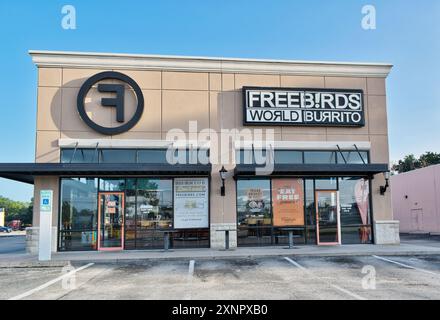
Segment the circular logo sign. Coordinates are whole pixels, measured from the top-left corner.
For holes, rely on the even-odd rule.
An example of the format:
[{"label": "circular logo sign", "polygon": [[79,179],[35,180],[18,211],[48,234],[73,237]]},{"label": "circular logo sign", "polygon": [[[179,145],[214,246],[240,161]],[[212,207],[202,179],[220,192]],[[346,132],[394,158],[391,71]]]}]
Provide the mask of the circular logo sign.
[{"label": "circular logo sign", "polygon": [[[93,76],[87,80],[85,82],[80,89],[77,99],[77,108],[80,116],[87,125],[96,131],[106,135],[116,135],[127,131],[134,127],[141,118],[144,108],[144,98],[141,89],[133,79],[126,75],[118,72],[103,72]],[[125,109],[124,102],[125,86],[122,84],[98,84],[98,92],[114,93],[116,94],[116,98],[101,98],[101,105],[104,107],[116,107],[116,121],[123,124],[116,127],[106,127],[99,125],[88,116],[85,109],[85,98],[92,87],[98,82],[111,79],[112,80],[118,80],[128,84],[133,89],[136,96],[137,102],[136,110],[131,120],[125,121],[124,114]]]}]

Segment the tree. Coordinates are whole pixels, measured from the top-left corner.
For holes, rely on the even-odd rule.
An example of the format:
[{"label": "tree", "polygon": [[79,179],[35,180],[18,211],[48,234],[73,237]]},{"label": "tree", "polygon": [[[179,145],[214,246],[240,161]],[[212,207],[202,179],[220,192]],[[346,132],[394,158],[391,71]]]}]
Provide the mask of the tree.
[{"label": "tree", "polygon": [[431,152],[427,152],[422,154],[418,159],[412,154],[405,156],[403,160],[399,160],[397,164],[393,165],[392,170],[401,173],[425,167],[436,164],[440,164],[440,153]]},{"label": "tree", "polygon": [[6,213],[6,223],[15,220],[21,220],[25,224],[32,224],[33,206],[33,201],[29,202],[24,202],[16,201],[0,196],[0,208],[4,208]]},{"label": "tree", "polygon": [[428,152],[426,152],[426,153],[420,156],[419,160],[423,168],[431,165],[440,164],[440,153]]}]

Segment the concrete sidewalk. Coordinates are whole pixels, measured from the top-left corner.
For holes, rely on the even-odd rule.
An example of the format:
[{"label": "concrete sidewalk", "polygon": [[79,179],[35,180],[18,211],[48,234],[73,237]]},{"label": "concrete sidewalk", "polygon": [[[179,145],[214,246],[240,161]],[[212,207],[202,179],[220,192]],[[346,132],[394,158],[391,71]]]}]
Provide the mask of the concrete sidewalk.
[{"label": "concrete sidewalk", "polygon": [[94,251],[90,252],[60,252],[52,254],[52,261],[46,262],[38,262],[37,257],[26,254],[4,255],[0,255],[0,268],[15,267],[45,267],[62,266],[72,262],[113,262],[133,260],[173,260],[192,259],[196,260],[250,258],[265,257],[288,256],[324,257],[339,256],[365,256],[372,255],[393,256],[440,255],[440,242],[434,241],[415,242],[407,241],[397,245],[350,245],[325,247],[315,246],[298,246],[293,249],[289,249],[282,247],[266,247],[238,248],[234,250],[225,251],[209,249],[185,249],[171,250],[166,252],[162,250],[141,251],[101,252]]}]

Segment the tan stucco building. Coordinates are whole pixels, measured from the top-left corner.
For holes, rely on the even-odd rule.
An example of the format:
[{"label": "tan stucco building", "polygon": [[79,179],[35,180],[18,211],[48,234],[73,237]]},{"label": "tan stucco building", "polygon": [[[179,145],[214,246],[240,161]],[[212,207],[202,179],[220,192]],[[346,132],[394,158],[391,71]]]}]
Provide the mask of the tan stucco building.
[{"label": "tan stucco building", "polygon": [[[230,246],[286,245],[289,233],[295,236],[295,244],[303,244],[398,243],[398,223],[393,220],[390,191],[380,194],[380,186],[386,185],[384,172],[388,171],[389,155],[385,80],[391,68],[389,64],[316,62],[88,53],[31,51],[30,55],[38,68],[38,96],[35,164],[1,164],[0,176],[35,184],[33,229],[28,230],[28,250],[37,252],[40,215],[40,190],[53,190],[52,227],[53,251],[144,249],[162,248],[167,240],[173,248],[199,247],[224,248],[227,229]],[[190,153],[198,151],[212,156],[217,145],[212,141],[202,141],[198,132],[209,128],[212,135],[227,129],[234,139],[220,154],[227,152],[231,159],[249,160],[245,164],[227,161],[204,163],[200,159],[191,164],[171,163],[166,160],[166,150],[178,144]],[[274,159],[274,168],[266,175],[255,174],[257,153],[263,148],[266,159]],[[261,146],[255,139],[254,129],[272,130]],[[178,128],[187,139],[170,140],[170,132]],[[138,119],[118,132],[99,128],[120,128],[138,114]],[[223,165],[227,172],[224,178],[224,195],[221,194],[222,179],[219,172]],[[268,112],[252,124],[257,111]],[[249,129],[253,140],[240,138]],[[310,98],[317,106],[307,105]],[[79,111],[82,103],[84,114]]]}]

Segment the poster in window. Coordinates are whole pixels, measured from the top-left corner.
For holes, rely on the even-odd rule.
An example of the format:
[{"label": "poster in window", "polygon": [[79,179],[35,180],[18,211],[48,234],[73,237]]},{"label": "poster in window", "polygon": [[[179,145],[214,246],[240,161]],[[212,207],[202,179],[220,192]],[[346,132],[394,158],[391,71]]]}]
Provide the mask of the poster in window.
[{"label": "poster in window", "polygon": [[278,227],[297,226],[304,226],[304,202],[303,179],[274,179],[272,182],[272,191],[273,213],[273,225]]},{"label": "poster in window", "polygon": [[247,197],[248,200],[246,205],[248,209],[250,212],[255,214],[262,213],[265,205],[264,202],[264,194],[262,189],[260,188],[251,188],[246,191]]},{"label": "poster in window", "polygon": [[177,229],[202,228],[209,228],[209,217],[208,178],[179,178],[174,180],[174,228]]}]

